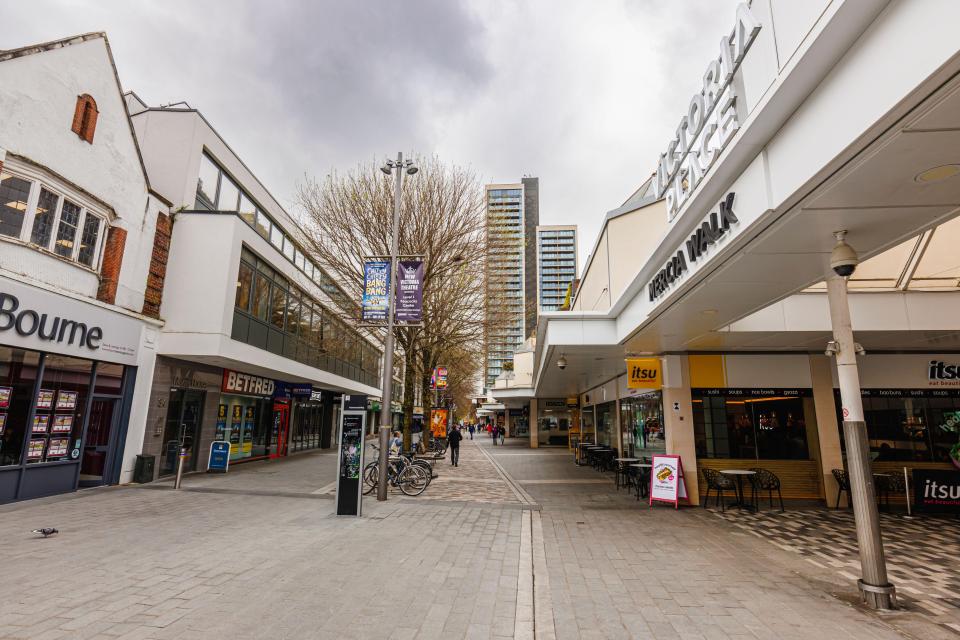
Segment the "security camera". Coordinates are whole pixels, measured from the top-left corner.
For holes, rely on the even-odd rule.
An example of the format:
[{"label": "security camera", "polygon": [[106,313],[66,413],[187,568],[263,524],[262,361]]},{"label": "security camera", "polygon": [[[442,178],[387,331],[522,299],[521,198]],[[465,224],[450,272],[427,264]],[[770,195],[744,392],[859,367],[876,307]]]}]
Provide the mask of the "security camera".
[{"label": "security camera", "polygon": [[560,370],[564,370],[567,366],[567,361],[564,355],[561,354],[560,358],[557,360],[556,364],[557,366]]},{"label": "security camera", "polygon": [[834,233],[837,243],[831,253],[830,265],[833,270],[838,276],[846,278],[852,275],[859,263],[859,258],[855,250],[845,242],[846,231],[839,231]]}]

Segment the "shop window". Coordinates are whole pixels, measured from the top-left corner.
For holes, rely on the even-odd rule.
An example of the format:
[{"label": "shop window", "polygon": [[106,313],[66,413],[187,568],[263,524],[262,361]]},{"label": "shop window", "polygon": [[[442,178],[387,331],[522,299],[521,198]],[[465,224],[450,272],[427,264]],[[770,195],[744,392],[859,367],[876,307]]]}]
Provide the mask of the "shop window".
[{"label": "shop window", "polygon": [[[863,389],[862,399],[869,443],[872,458],[879,462],[937,462],[946,463],[956,460],[960,461],[960,397],[953,397],[953,391]],[[841,443],[844,444],[839,392],[835,392]]]},{"label": "shop window", "polygon": [[655,454],[665,452],[665,435],[662,408],[661,394],[657,392],[620,400],[620,409],[622,436],[625,452],[629,457],[649,457]]},{"label": "shop window", "polygon": [[121,395],[122,387],[122,381],[124,368],[122,365],[106,363],[98,363],[95,381],[95,395]]},{"label": "shop window", "polygon": [[614,428],[615,414],[615,407],[613,402],[608,402],[596,406],[596,431],[597,443],[606,446],[615,446]]},{"label": "shop window", "polygon": [[32,396],[39,366],[40,353],[0,346],[0,466],[20,464]]},{"label": "shop window", "polygon": [[0,177],[0,235],[17,238],[20,236],[27,207],[31,183],[26,180],[4,173]]},{"label": "shop window", "polygon": [[80,439],[86,407],[86,400],[89,394],[93,361],[49,354],[45,357],[42,381],[36,399],[35,413],[30,430],[30,441],[28,445],[27,463],[39,463],[70,459],[71,449],[80,449]]},{"label": "shop window", "polygon": [[809,458],[805,414],[805,397],[809,395],[808,391],[750,390],[721,389],[708,391],[694,390],[694,426],[697,456],[708,458],[805,460]]},{"label": "shop window", "polygon": [[77,98],[74,115],[71,127],[72,131],[85,141],[92,144],[98,117],[98,111],[96,103],[92,97],[86,93]]},{"label": "shop window", "polygon": [[50,242],[54,226],[54,222],[60,197],[44,188],[41,188],[35,213],[33,226],[31,234],[31,242],[45,249],[49,249]]}]

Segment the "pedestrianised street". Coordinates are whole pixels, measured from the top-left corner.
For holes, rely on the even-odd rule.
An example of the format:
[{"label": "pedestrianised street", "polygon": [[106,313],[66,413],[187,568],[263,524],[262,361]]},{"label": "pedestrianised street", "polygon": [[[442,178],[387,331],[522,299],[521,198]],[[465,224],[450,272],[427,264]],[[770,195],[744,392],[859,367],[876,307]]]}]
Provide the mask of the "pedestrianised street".
[{"label": "pedestrianised street", "polygon": [[[516,445],[494,448],[488,439],[466,441],[456,470],[440,464],[430,493],[415,499],[397,495],[385,504],[367,500],[362,519],[336,518],[329,483],[335,475],[335,455],[313,452],[236,471],[232,476],[188,476],[179,492],[168,483],[92,490],[0,508],[0,532],[4,540],[4,580],[0,590],[0,637],[29,639],[86,638],[484,638],[662,638],[904,638],[948,638],[960,625],[960,609],[931,586],[906,589],[907,610],[882,616],[859,607],[855,591],[841,575],[856,552],[830,558],[815,549],[802,554],[803,542],[738,527],[708,510],[650,506],[624,491],[615,491],[612,476],[574,465],[565,449],[532,450]],[[822,535],[849,538],[850,531],[830,522]],[[60,533],[45,539],[29,532],[41,526],[56,526]],[[954,540],[938,542],[940,554],[956,554],[960,548]],[[937,602],[937,615],[923,606],[925,601]]]}]

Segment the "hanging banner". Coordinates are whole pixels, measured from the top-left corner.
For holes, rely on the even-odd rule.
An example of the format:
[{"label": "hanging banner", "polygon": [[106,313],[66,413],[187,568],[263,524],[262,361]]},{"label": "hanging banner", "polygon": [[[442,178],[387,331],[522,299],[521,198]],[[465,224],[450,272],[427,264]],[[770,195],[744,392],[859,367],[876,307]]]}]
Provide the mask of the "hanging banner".
[{"label": "hanging banner", "polygon": [[361,304],[363,321],[370,322],[385,321],[387,317],[388,301],[388,294],[390,282],[390,262],[381,260],[372,260],[364,262],[364,284]]},{"label": "hanging banner", "polygon": [[673,503],[677,509],[680,499],[688,500],[684,480],[682,462],[680,456],[674,455],[653,455],[652,466],[650,470],[650,483],[649,504],[652,505],[654,501]]},{"label": "hanging banner", "polygon": [[438,366],[434,371],[433,378],[434,384],[434,388],[438,390],[446,390],[448,387],[448,383],[447,379],[448,375],[448,368],[444,366]]},{"label": "hanging banner", "polygon": [[628,376],[628,389],[660,389],[662,385],[661,361],[657,358],[640,359],[630,358],[626,360]]},{"label": "hanging banner", "polygon": [[399,323],[414,324],[422,322],[422,306],[424,275],[424,262],[420,259],[410,259],[398,261],[398,275],[396,297],[396,309],[395,320]]},{"label": "hanging banner", "polygon": [[448,410],[445,408],[433,408],[431,415],[431,431],[434,438],[446,438],[447,434]]}]

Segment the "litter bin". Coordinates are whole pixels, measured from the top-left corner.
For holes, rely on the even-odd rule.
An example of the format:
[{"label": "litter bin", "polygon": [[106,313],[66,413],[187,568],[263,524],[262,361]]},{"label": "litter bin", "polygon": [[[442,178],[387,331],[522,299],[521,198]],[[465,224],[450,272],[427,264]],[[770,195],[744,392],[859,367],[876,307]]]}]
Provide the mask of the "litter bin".
[{"label": "litter bin", "polygon": [[135,483],[143,484],[148,483],[153,481],[156,456],[150,455],[137,455],[133,479]]}]

